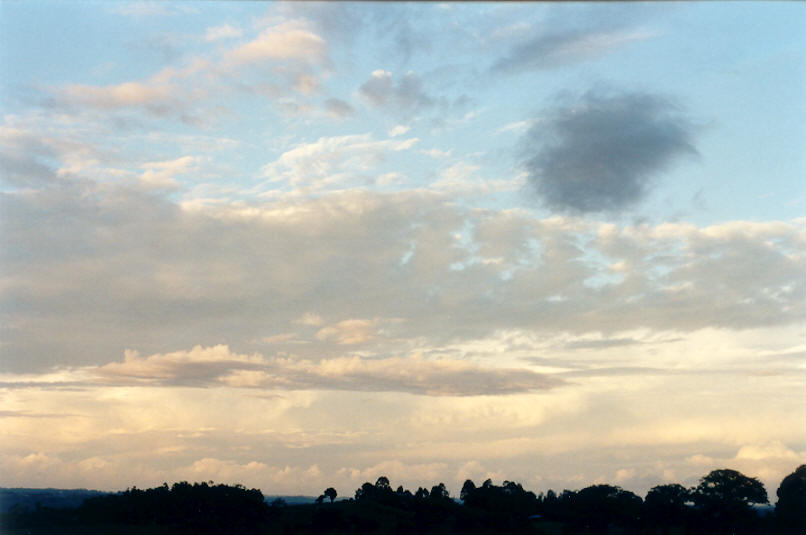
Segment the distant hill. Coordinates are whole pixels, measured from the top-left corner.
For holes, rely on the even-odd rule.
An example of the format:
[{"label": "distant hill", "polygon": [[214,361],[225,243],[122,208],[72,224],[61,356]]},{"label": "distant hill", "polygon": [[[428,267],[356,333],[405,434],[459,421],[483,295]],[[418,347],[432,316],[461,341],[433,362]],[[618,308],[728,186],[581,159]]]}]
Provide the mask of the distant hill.
[{"label": "distant hill", "polygon": [[292,496],[280,495],[265,495],[265,501],[270,504],[278,499],[284,501],[288,505],[297,505],[312,504],[316,502],[316,497],[310,496],[306,496],[296,495]]},{"label": "distant hill", "polygon": [[23,509],[34,510],[38,507],[59,508],[76,508],[87,498],[110,494],[109,492],[84,489],[59,489],[49,488],[43,489],[21,488],[0,488],[0,513],[7,512],[15,506]]},{"label": "distant hill", "polygon": [[[0,488],[0,513],[5,513],[16,505],[23,509],[34,510],[38,507],[61,508],[76,508],[87,498],[113,493],[86,489],[60,489],[48,488],[44,489],[22,488]],[[270,504],[276,500],[281,499],[288,505],[302,505],[315,503],[316,497],[310,496],[294,495],[290,496],[284,495],[265,496],[265,501]]]}]

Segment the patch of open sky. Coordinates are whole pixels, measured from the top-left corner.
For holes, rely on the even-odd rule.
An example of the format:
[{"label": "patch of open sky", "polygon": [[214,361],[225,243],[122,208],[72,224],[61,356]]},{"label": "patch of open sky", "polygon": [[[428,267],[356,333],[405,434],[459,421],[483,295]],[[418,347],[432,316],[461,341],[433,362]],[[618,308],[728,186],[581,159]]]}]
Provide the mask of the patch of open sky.
[{"label": "patch of open sky", "polygon": [[[695,142],[699,157],[689,162],[681,161],[659,176],[658,186],[645,211],[669,220],[684,219],[702,225],[730,219],[736,212],[751,220],[789,219],[802,213],[806,195],[803,177],[806,173],[806,127],[802,120],[806,110],[806,39],[802,31],[806,24],[806,13],[796,3],[766,4],[738,3],[730,18],[718,6],[689,3],[686,18],[693,23],[675,27],[683,31],[665,33],[625,52],[625,57],[642,70],[618,70],[620,79],[630,87],[646,87],[648,80],[653,80],[657,88],[676,98],[697,126]],[[680,54],[681,44],[691,60],[684,62],[659,62],[655,59]],[[770,179],[783,185],[791,195],[768,195]],[[696,76],[697,84],[691,84],[692,71]],[[689,10],[696,10],[699,14],[692,18]],[[674,24],[675,11],[669,24]]]},{"label": "patch of open sky", "polygon": [[469,220],[465,220],[461,229],[454,233],[454,237],[455,247],[462,249],[466,252],[466,259],[463,261],[458,261],[451,264],[449,268],[453,271],[460,271],[465,269],[471,265],[480,262],[483,258],[478,254],[479,248],[474,239],[475,229],[473,223]]},{"label": "patch of open sky", "polygon": [[581,234],[574,240],[583,254],[577,259],[589,269],[595,271],[595,274],[586,278],[582,283],[589,288],[600,289],[609,285],[616,285],[621,283],[625,277],[622,273],[615,271],[609,267],[617,262],[617,260],[604,254],[591,245],[595,242],[595,238]]},{"label": "patch of open sky", "polygon": [[655,282],[663,282],[667,277],[671,272],[672,274],[673,269],[666,265],[656,264],[651,267],[645,271],[647,279],[649,279]]}]

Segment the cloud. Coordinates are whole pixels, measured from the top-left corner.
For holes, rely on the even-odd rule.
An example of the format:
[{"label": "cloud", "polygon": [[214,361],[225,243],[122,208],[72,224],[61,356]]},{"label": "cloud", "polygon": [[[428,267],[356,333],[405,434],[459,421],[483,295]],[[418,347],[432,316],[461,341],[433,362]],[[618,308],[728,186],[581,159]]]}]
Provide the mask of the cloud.
[{"label": "cloud", "polygon": [[[564,332],[590,340],[624,340],[635,336],[624,331],[647,328],[662,338],[677,338],[710,327],[735,331],[793,325],[806,319],[803,244],[804,222],[736,222],[700,227],[691,224],[617,225],[565,216],[540,218],[525,210],[475,210],[463,206],[444,193],[422,189],[384,193],[319,189],[316,197],[282,196],[261,201],[176,204],[147,192],[117,184],[65,179],[56,188],[0,193],[0,220],[6,245],[0,256],[3,274],[0,309],[5,310],[0,361],[5,369],[42,369],[57,360],[76,365],[103,363],[126,347],[136,347],[147,354],[163,352],[165,347],[211,346],[226,340],[241,351],[267,351],[257,341],[279,332],[297,332],[304,343],[282,348],[308,358],[319,358],[335,345],[315,338],[316,331],[347,319],[400,318],[406,321],[393,326],[395,339],[380,335],[364,343],[366,354],[387,356],[400,350],[401,342],[431,350],[511,330],[534,336]],[[350,180],[363,172],[373,182],[381,174],[369,164],[410,144],[405,138],[377,140],[365,135],[323,139],[291,149],[268,168],[270,178],[305,185],[305,180]],[[293,322],[307,313],[316,313],[322,323],[301,328]],[[534,352],[536,341],[528,337],[523,343]],[[620,350],[644,347],[640,344],[620,346]],[[491,350],[485,358],[500,358]]]},{"label": "cloud", "polygon": [[376,107],[409,112],[418,112],[436,105],[436,100],[423,91],[421,79],[411,71],[396,79],[391,72],[383,70],[374,70],[369,78],[359,87],[359,94],[371,104]]},{"label": "cloud", "polygon": [[[220,104],[210,109],[199,109],[193,104],[210,103],[212,97],[227,91],[239,91],[262,96],[269,94],[282,106],[281,97],[290,93],[307,95],[316,92],[322,84],[316,70],[327,63],[327,46],[324,40],[311,29],[307,21],[299,19],[282,22],[266,29],[254,39],[223,52],[220,59],[210,60],[203,56],[191,57],[182,68],[168,67],[145,79],[106,85],[70,84],[56,90],[58,103],[72,113],[81,112],[85,108],[104,111],[129,110],[143,110],[158,117],[175,116],[188,124],[208,124],[228,108]],[[239,37],[243,31],[228,24],[207,29],[205,40],[209,42]],[[331,111],[344,114],[348,109],[336,103]],[[254,68],[265,65],[264,71]],[[237,76],[237,83],[232,83],[233,76]],[[272,75],[267,79],[266,70]]]},{"label": "cloud", "polygon": [[431,149],[427,150],[422,150],[421,152],[433,158],[438,159],[442,159],[450,157],[452,153],[452,150],[448,150],[446,151],[438,149]]},{"label": "cloud", "polygon": [[613,339],[591,339],[575,340],[566,344],[566,347],[570,349],[605,349],[615,347],[627,346],[641,343],[641,341],[631,338],[617,338]]},{"label": "cloud", "polygon": [[535,120],[522,120],[524,121],[519,121],[508,123],[499,128],[495,133],[501,133],[514,131],[517,132],[523,132],[527,130],[534,125]]},{"label": "cloud", "polygon": [[396,137],[402,135],[406,133],[410,130],[410,126],[402,125],[397,125],[388,131],[389,137]]},{"label": "cloud", "polygon": [[545,204],[551,209],[576,212],[613,212],[625,209],[643,199],[651,189],[656,176],[682,156],[696,154],[693,129],[690,123],[670,101],[655,95],[638,93],[604,94],[589,92],[577,99],[553,110],[527,133],[524,139],[528,158],[525,163],[529,181]]},{"label": "cloud", "polygon": [[142,167],[146,169],[140,177],[141,182],[148,188],[176,188],[179,184],[174,177],[186,173],[191,170],[196,158],[192,156],[184,156],[173,160],[144,163]]},{"label": "cloud", "polygon": [[368,481],[373,483],[381,476],[385,476],[389,478],[393,487],[401,481],[414,481],[431,482],[435,481],[444,475],[447,465],[444,463],[429,463],[413,464],[405,463],[399,460],[387,460],[361,470],[354,468],[343,470],[350,474],[351,479],[357,481]]},{"label": "cloud", "polygon": [[[284,356],[268,357],[258,354],[246,355],[234,353],[226,345],[209,347],[197,346],[190,350],[141,357],[136,351],[125,351],[124,361],[76,370],[76,378],[83,378],[82,386],[86,388],[121,385],[138,386],[162,386],[221,387],[294,390],[336,390],[378,392],[401,392],[431,396],[455,396],[506,395],[548,389],[564,384],[562,380],[524,369],[482,367],[469,362],[443,359],[427,360],[419,356],[382,358],[336,357],[317,361]],[[5,388],[50,388],[53,381],[33,380],[13,381],[3,382]],[[364,341],[351,325],[351,337],[339,343],[351,344]]]},{"label": "cloud", "polygon": [[351,116],[355,113],[354,109],[348,102],[335,98],[330,98],[325,101],[325,108],[328,115],[338,118],[343,118]]},{"label": "cloud", "polygon": [[52,165],[52,161],[58,157],[60,152],[51,139],[45,136],[16,125],[3,124],[0,128],[0,161],[3,170],[2,177],[3,181],[14,186],[22,187],[41,186],[56,180],[56,172]]},{"label": "cloud", "polygon": [[[181,68],[167,67],[143,81],[131,81],[103,86],[80,84],[70,84],[57,91],[57,99],[71,113],[80,112],[84,108],[102,111],[111,111],[133,109],[140,109],[158,117],[176,116],[186,122],[199,122],[198,118],[188,112],[191,105],[207,96],[206,84],[199,82],[199,75],[209,74],[214,70],[212,64],[203,59],[194,59]],[[194,88],[189,90],[190,80],[194,80]]]},{"label": "cloud", "polygon": [[202,386],[209,384],[222,375],[234,369],[245,370],[253,370],[262,366],[265,361],[260,355],[240,355],[231,353],[226,345],[206,348],[198,346],[189,351],[183,351],[149,356],[144,358],[134,351],[125,351],[124,362],[113,362],[100,367],[95,371],[100,380],[112,384],[162,384],[167,383],[179,385]]},{"label": "cloud", "polygon": [[806,459],[806,452],[797,453],[789,448],[779,441],[775,441],[769,443],[757,445],[745,445],[740,448],[735,457],[738,460],[742,459],[751,460],[767,460],[771,459],[782,460],[787,460],[793,463],[799,462],[801,460]]},{"label": "cloud", "polygon": [[308,312],[302,315],[299,319],[295,320],[295,322],[303,325],[312,326],[321,326],[324,322],[323,318],[317,314]]},{"label": "cloud", "polygon": [[250,64],[268,61],[288,60],[295,61],[320,62],[326,58],[327,48],[324,39],[312,31],[308,23],[303,20],[294,20],[284,22],[266,29],[255,39],[235,49],[229,53],[229,61],[238,64]]},{"label": "cloud", "polygon": [[111,109],[125,107],[143,106],[151,110],[160,111],[175,102],[175,97],[178,87],[170,84],[148,84],[137,82],[125,82],[117,85],[101,86],[96,86],[73,84],[66,87],[63,94],[71,100],[100,108]]},{"label": "cloud", "polygon": [[727,467],[737,470],[749,476],[761,479],[766,485],[769,492],[773,492],[782,479],[800,465],[806,463],[806,451],[795,451],[782,442],[777,440],[765,443],[743,444],[732,458],[728,455],[720,456],[712,456],[700,454],[695,454],[686,458],[687,463],[709,470]]},{"label": "cloud", "polygon": [[490,69],[497,73],[511,73],[530,70],[549,69],[601,56],[613,49],[628,43],[647,39],[652,35],[642,31],[616,29],[612,30],[576,29],[549,33],[542,33],[527,41],[519,43],[512,47],[507,55],[497,60]]},{"label": "cloud", "polygon": [[211,42],[226,39],[230,39],[242,37],[243,33],[239,28],[236,28],[228,24],[224,24],[224,25],[208,28],[205,33],[205,41]]},{"label": "cloud", "polygon": [[384,322],[379,319],[368,320],[364,319],[351,319],[339,322],[335,324],[324,327],[317,332],[316,336],[319,340],[328,341],[332,341],[338,344],[347,345],[358,344],[372,340],[376,335],[378,327]]},{"label": "cloud", "polygon": [[419,141],[418,138],[395,140],[374,140],[369,133],[321,138],[314,142],[302,144],[282,154],[276,161],[264,166],[263,173],[272,181],[286,181],[291,185],[321,188],[331,185],[343,187],[345,182],[359,178],[381,162],[391,153],[408,150]]}]

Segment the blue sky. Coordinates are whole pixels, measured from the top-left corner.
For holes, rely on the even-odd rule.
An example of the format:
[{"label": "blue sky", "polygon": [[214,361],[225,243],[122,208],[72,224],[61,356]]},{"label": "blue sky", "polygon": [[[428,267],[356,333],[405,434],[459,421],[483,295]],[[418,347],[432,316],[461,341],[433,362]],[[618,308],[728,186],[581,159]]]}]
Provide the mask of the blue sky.
[{"label": "blue sky", "polygon": [[213,3],[6,2],[0,5],[0,179],[2,240],[0,426],[11,439],[0,449],[1,485],[118,488],[182,479],[239,481],[273,493],[316,493],[333,484],[344,495],[381,474],[410,487],[444,481],[456,491],[466,477],[520,480],[532,490],[575,488],[606,480],[640,492],[662,482],[692,483],[709,469],[729,465],[774,485],[806,457],[803,386],[806,165],[806,11],[799,3]]}]

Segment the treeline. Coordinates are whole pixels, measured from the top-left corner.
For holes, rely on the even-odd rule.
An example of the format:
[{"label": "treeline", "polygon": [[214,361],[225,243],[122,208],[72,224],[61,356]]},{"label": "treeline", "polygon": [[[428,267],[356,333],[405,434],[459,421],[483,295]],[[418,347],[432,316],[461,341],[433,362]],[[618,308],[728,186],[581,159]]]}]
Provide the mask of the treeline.
[{"label": "treeline", "polygon": [[288,506],[280,500],[267,504],[260,490],[236,486],[181,482],[145,490],[133,488],[121,493],[90,498],[74,510],[11,511],[2,517],[2,533],[110,533],[148,534],[189,533],[249,534],[335,534],[358,533],[421,534],[474,534],[515,533],[553,535],[595,534],[654,535],[704,534],[717,535],[806,534],[806,464],[784,478],[777,491],[777,505],[761,515],[757,507],[770,503],[762,482],[733,470],[715,470],[700,479],[698,486],[687,488],[675,483],[653,487],[644,498],[614,485],[600,484],[573,491],[534,493],[509,480],[497,486],[489,479],[477,486],[471,479],[465,482],[457,499],[452,498],[443,483],[413,491],[391,485],[387,477],[363,484],[349,500],[337,500],[337,491],[329,486],[315,504]]}]

